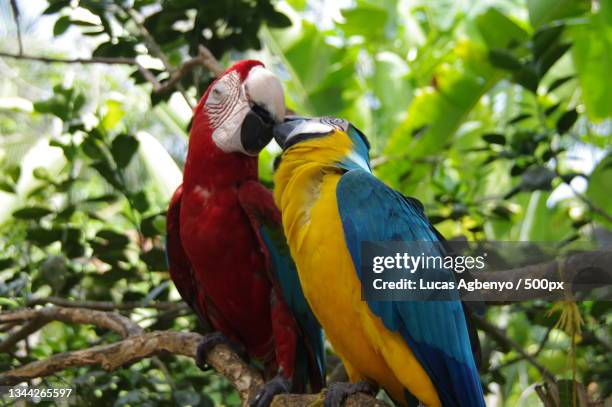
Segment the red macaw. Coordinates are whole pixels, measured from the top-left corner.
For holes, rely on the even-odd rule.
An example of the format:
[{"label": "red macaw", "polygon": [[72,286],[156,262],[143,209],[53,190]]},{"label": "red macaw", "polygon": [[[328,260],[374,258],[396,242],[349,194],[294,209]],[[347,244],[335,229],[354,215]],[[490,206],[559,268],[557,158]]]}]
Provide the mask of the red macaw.
[{"label": "red macaw", "polygon": [[304,392],[309,384],[312,391],[319,391],[324,385],[323,347],[321,330],[302,293],[297,274],[283,235],[280,214],[269,191],[258,180],[258,152],[272,139],[272,125],[283,120],[285,111],[283,88],[277,78],[258,61],[244,60],[235,64],[209,86],[194,112],[182,185],[174,193],[167,214],[167,253],[170,275],[183,299],[191,306],[199,317],[223,335],[208,335],[199,347],[198,364],[203,367],[207,351],[224,339],[264,365],[264,376],[269,380],[252,403],[258,406],[268,405],[276,393],[295,391]]}]

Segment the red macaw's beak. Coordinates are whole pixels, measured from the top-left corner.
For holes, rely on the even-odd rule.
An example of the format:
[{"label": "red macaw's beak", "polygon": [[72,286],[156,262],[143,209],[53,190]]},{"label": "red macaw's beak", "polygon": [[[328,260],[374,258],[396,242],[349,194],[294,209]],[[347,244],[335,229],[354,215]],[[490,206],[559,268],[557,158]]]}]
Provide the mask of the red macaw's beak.
[{"label": "red macaw's beak", "polygon": [[264,108],[258,105],[253,105],[243,121],[241,128],[241,142],[245,150],[251,154],[257,154],[273,139],[273,129],[275,122],[270,113]]},{"label": "red macaw's beak", "polygon": [[283,122],[285,114],[284,92],[281,84],[276,76],[262,66],[255,66],[249,73],[244,84],[250,108],[242,123],[240,137],[243,148],[250,154],[257,154],[273,139],[273,128],[275,124]]}]

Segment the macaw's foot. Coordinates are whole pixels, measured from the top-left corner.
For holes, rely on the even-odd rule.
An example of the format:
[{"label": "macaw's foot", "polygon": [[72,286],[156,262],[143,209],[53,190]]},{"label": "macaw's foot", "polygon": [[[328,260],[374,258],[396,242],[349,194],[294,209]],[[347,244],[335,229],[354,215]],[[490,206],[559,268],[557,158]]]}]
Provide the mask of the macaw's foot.
[{"label": "macaw's foot", "polygon": [[250,403],[250,407],[268,407],[271,403],[275,395],[279,394],[290,393],[291,385],[290,381],[279,375],[274,378],[266,383]]},{"label": "macaw's foot", "polygon": [[243,346],[229,339],[220,332],[214,332],[204,336],[197,348],[196,357],[196,363],[199,368],[206,371],[210,369],[210,367],[206,361],[209,354],[215,346],[222,344],[226,345],[247,363],[249,362],[249,358]]},{"label": "macaw's foot", "polygon": [[375,396],[377,390],[368,382],[364,381],[360,381],[355,383],[339,382],[333,383],[329,385],[325,399],[323,403],[324,407],[339,407],[342,405],[346,398],[356,393],[361,392]]}]

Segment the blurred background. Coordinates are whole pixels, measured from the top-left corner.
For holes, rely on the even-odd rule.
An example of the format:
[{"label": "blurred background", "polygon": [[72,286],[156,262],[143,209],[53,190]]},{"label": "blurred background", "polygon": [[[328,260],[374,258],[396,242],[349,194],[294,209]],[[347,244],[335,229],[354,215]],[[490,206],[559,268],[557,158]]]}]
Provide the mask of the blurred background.
[{"label": "blurred background", "polygon": [[[391,186],[422,201],[429,218],[447,239],[556,242],[560,248],[582,241],[601,248],[612,244],[612,81],[612,2],[605,0],[383,0],[298,0],[271,2],[264,0],[48,0],[0,0],[0,310],[29,306],[48,297],[139,305],[121,311],[147,329],[199,330],[194,316],[184,307],[155,308],[151,304],[180,302],[167,274],[163,248],[164,215],[169,197],[181,180],[192,108],[215,75],[199,63],[184,71],[177,68],[197,55],[202,44],[226,67],[243,58],[259,58],[284,81],[288,107],[302,115],[334,115],[350,120],[370,138],[375,173]],[[555,304],[538,300],[489,307],[481,334],[483,349],[482,376],[489,406],[542,406],[534,388],[548,375],[556,379],[562,406],[578,405],[571,394],[577,389],[594,405],[602,405],[612,392],[610,302],[584,301]],[[165,356],[110,373],[98,368],[75,368],[44,379],[47,385],[75,384],[79,405],[237,405],[240,401],[227,382],[211,372],[201,372],[191,360]],[[86,325],[67,325],[55,321],[0,356],[0,371],[63,351],[79,349],[117,339],[117,335]],[[280,149],[272,144],[260,156],[260,174],[265,183],[272,187],[272,163]]]}]

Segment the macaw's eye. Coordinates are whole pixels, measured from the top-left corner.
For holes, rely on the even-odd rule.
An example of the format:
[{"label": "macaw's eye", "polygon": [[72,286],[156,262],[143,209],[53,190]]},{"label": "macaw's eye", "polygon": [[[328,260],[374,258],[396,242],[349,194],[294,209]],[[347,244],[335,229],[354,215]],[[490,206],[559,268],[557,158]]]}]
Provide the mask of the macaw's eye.
[{"label": "macaw's eye", "polygon": [[213,105],[223,103],[227,96],[227,88],[224,83],[220,82],[212,89],[208,97],[207,102],[208,105]]}]

